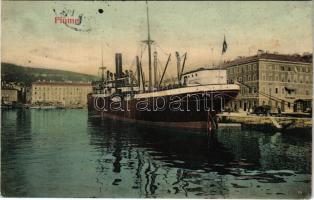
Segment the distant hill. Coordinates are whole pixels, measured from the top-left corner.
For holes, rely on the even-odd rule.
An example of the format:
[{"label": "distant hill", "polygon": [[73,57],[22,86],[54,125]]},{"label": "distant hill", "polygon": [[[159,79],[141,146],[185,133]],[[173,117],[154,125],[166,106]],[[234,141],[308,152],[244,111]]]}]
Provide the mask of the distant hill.
[{"label": "distant hill", "polygon": [[77,82],[81,81],[84,82],[93,81],[98,79],[96,76],[84,74],[73,72],[61,70],[48,69],[42,68],[36,68],[19,66],[14,64],[6,63],[1,63],[1,75],[2,81],[11,82],[18,82],[22,84],[27,86],[31,85],[32,82],[39,81],[70,81]]}]

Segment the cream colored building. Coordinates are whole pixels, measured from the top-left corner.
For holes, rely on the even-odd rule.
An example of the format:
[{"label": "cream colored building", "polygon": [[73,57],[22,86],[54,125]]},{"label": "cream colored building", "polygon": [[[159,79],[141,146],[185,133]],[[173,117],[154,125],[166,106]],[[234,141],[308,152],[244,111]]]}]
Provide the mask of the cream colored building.
[{"label": "cream colored building", "polygon": [[6,102],[17,102],[18,100],[18,90],[16,89],[10,88],[4,89],[5,88],[1,89],[1,102],[5,103]]},{"label": "cream colored building", "polygon": [[312,78],[312,56],[310,55],[303,56],[297,55],[285,55],[265,53],[263,52],[254,56],[241,58],[225,63],[224,66],[227,70],[227,77],[228,83],[240,82],[241,88],[240,94],[238,96],[229,106],[234,110],[252,111],[255,106],[267,105],[271,106],[272,111],[276,111],[279,109],[283,112],[297,112],[304,111],[312,107],[312,91],[313,85]]},{"label": "cream colored building", "polygon": [[36,82],[33,83],[30,91],[31,95],[31,104],[43,104],[45,103],[51,105],[58,105],[67,107],[76,106],[87,106],[87,94],[92,91],[92,87],[90,83],[81,83],[59,82]]}]

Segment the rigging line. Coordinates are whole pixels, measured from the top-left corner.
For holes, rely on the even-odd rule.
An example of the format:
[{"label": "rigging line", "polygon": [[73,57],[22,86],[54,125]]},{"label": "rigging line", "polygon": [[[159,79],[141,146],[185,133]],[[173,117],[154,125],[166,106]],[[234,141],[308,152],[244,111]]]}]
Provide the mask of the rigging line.
[{"label": "rigging line", "polygon": [[157,68],[158,70],[162,70],[163,63],[161,63],[161,62],[157,57]]},{"label": "rigging line", "polygon": [[[169,74],[169,73],[167,69],[165,72],[165,78],[169,78],[171,79],[174,78],[170,75]],[[158,61],[163,67],[165,65],[162,65],[164,63],[160,63],[162,62],[158,59],[160,58],[157,58]]]},{"label": "rigging line", "polygon": [[134,58],[131,63],[131,65],[129,65],[129,70],[132,70],[133,72],[133,68],[135,64],[135,58]]},{"label": "rigging line", "polygon": [[140,54],[142,50],[143,43],[139,43],[141,44],[137,47],[136,54],[136,55],[140,55]]},{"label": "rigging line", "polygon": [[[282,102],[286,102],[288,106],[288,103],[292,103],[285,100],[279,98],[271,95],[264,92],[262,92],[256,91],[257,94],[260,94],[267,97],[268,98],[269,98],[275,101]],[[252,86],[250,86],[240,82],[238,82],[238,83],[247,87],[248,88],[252,89]]]},{"label": "rigging line", "polygon": [[155,47],[156,45],[159,49],[160,47],[160,49],[165,55],[169,56],[170,55],[166,52],[168,51],[165,51],[156,41],[155,43]]},{"label": "rigging line", "polygon": [[161,75],[163,71],[162,66],[163,66],[159,59],[157,59],[157,68],[159,80],[161,77]]},{"label": "rigging line", "polygon": [[141,60],[142,62],[143,52],[145,52],[147,46],[145,44],[144,49],[142,49],[140,58],[140,62]]},{"label": "rigging line", "polygon": [[159,73],[158,77],[161,78],[161,73],[163,69],[162,68],[163,65],[162,64],[160,60],[159,59],[158,57],[157,59],[157,65],[158,75]]},{"label": "rigging line", "polygon": [[[291,102],[286,101],[281,99],[277,97],[271,96],[266,93],[262,92],[258,92],[258,90],[256,93],[264,96],[272,100],[279,102],[284,102],[284,105],[289,105],[289,102],[291,105]],[[217,91],[214,91],[220,94],[222,94],[227,96],[233,99],[236,99],[236,97],[233,97],[225,93]],[[243,85],[247,86],[244,84],[243,84]],[[292,104],[294,104],[293,102]]]},{"label": "rigging line", "polygon": [[161,73],[162,73],[161,69],[158,67],[157,66],[158,75],[159,79],[161,77]]}]

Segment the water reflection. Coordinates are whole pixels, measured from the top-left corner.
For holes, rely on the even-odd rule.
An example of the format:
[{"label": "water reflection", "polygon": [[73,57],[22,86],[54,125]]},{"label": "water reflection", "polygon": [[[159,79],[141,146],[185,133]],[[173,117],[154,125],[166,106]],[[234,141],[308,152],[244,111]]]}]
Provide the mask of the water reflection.
[{"label": "water reflection", "polygon": [[87,114],[86,110],[33,110],[21,111],[2,111],[2,138],[1,167],[2,172],[1,183],[2,194],[6,196],[49,197],[112,197],[205,198],[307,198],[311,192],[311,134],[300,132],[290,134],[282,133],[267,133],[237,129],[221,129],[209,137],[205,134],[196,134],[184,133],[178,130],[168,130],[143,126],[105,119]]},{"label": "water reflection", "polygon": [[[1,160],[2,158],[1,167],[1,190],[3,195],[12,196],[18,191],[22,195],[26,195],[25,185],[28,185],[25,175],[25,169],[23,166],[25,159],[23,155],[19,153],[19,149],[27,148],[32,139],[30,126],[31,122],[31,118],[30,113],[24,112],[22,110],[12,111],[3,111],[2,109],[1,114],[1,150]],[[7,173],[14,168],[14,166],[21,166],[21,169],[16,173]],[[6,162],[2,162],[5,160]]]},{"label": "water reflection", "polygon": [[[237,189],[250,188],[247,186],[229,182],[228,175],[232,175],[237,180],[246,181],[255,180],[258,184],[265,183],[283,183],[287,182],[284,176],[291,176],[297,173],[310,174],[311,158],[311,148],[310,144],[311,138],[307,137],[298,139],[299,143],[289,144],[289,135],[285,136],[279,133],[273,134],[265,134],[258,132],[230,129],[222,129],[208,137],[205,135],[195,135],[179,133],[175,131],[165,130],[161,131],[157,128],[150,128],[127,123],[94,117],[89,117],[89,123],[92,127],[101,125],[103,132],[99,136],[99,131],[91,131],[91,144],[95,145],[99,148],[107,148],[106,144],[98,141],[102,141],[107,137],[112,137],[114,141],[113,143],[112,155],[116,158],[113,163],[113,168],[119,167],[119,173],[121,169],[121,160],[124,158],[132,163],[127,169],[131,174],[134,174],[134,184],[133,189],[139,189],[140,196],[149,197],[158,197],[157,193],[169,196],[180,194],[179,197],[200,196],[223,197],[229,196],[230,186]],[[295,162],[289,153],[293,148],[298,149],[296,157],[301,162]],[[128,152],[133,151],[136,147],[136,154],[128,153],[128,157],[123,156],[121,149],[127,149]],[[269,149],[269,145],[277,147]],[[275,171],[273,170],[289,170],[287,171]],[[283,192],[276,195],[285,195]],[[309,193],[309,187],[305,189]]]},{"label": "water reflection", "polygon": [[[96,117],[90,117],[89,122],[90,126],[95,128],[90,129],[91,139],[91,143],[98,149],[108,149],[108,137],[112,137],[110,153],[115,159],[111,160],[113,166],[113,172],[118,173],[122,170],[120,166],[126,166],[125,169],[129,171],[133,176],[133,189],[138,189],[141,195],[145,197],[158,197],[155,192],[160,189],[167,194],[175,194],[182,193],[183,196],[188,197],[189,192],[196,192],[200,195],[205,192],[203,187],[190,187],[202,183],[202,177],[200,173],[204,173],[212,168],[217,168],[225,163],[232,161],[232,154],[226,151],[224,147],[220,145],[214,136],[209,138],[205,135],[184,135],[175,132],[167,131],[160,132],[160,130],[155,128],[150,128],[106,119],[106,120]],[[214,176],[212,179],[211,187],[215,186],[216,190],[220,195],[224,195],[227,190],[223,183],[223,178],[218,179]],[[98,162],[98,168],[104,169],[108,163]],[[118,186],[122,179],[115,179],[113,184]],[[227,173],[228,170],[221,168],[218,173]],[[170,186],[165,188],[165,183]],[[125,158],[126,162],[122,162]]]}]

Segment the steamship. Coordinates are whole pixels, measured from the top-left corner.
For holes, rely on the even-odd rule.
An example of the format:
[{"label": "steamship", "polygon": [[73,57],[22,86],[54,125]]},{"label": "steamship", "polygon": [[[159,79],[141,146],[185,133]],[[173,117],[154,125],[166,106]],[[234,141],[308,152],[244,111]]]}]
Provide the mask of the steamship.
[{"label": "steamship", "polygon": [[[108,117],[112,119],[140,123],[153,126],[181,129],[196,130],[210,130],[218,128],[215,118],[216,114],[223,111],[225,105],[231,100],[236,97],[239,91],[239,86],[234,84],[227,84],[226,74],[226,70],[218,69],[201,69],[183,73],[187,54],[185,52],[183,61],[181,66],[181,58],[176,51],[177,65],[176,82],[167,85],[164,80],[165,73],[169,64],[171,53],[169,55],[161,77],[157,77],[156,61],[152,67],[152,57],[151,46],[154,41],[150,38],[148,7],[147,5],[147,40],[143,41],[147,45],[148,57],[148,84],[146,84],[144,73],[142,67],[142,62],[138,56],[136,56],[136,72],[129,70],[122,71],[122,54],[116,52],[115,59],[115,67],[116,71],[114,74],[109,71],[105,74],[106,67],[103,66],[103,59],[101,69],[101,80],[93,83],[93,92],[88,95],[88,109],[90,113],[95,113],[104,117]],[[154,62],[156,59],[156,53],[154,53]]]}]

